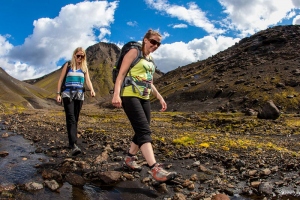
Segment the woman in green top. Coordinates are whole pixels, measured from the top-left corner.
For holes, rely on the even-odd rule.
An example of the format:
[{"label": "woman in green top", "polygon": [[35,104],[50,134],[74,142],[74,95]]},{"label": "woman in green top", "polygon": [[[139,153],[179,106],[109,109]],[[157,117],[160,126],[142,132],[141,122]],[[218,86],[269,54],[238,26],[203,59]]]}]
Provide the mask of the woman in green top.
[{"label": "woman in green top", "polygon": [[[145,35],[142,42],[142,48],[143,58],[128,72],[130,65],[137,56],[139,52],[134,48],[128,51],[128,53],[124,56],[117,79],[116,80],[114,90],[114,95],[111,103],[116,107],[123,108],[132,126],[135,133],[132,140],[128,154],[125,158],[125,164],[132,170],[140,171],[141,167],[136,163],[137,157],[136,155],[140,149],[149,166],[153,177],[156,181],[163,182],[173,179],[177,173],[175,172],[169,172],[163,169],[162,164],[156,162],[153,150],[150,126],[150,92],[159,100],[162,107],[160,111],[164,111],[167,109],[167,105],[164,99],[153,84],[153,75],[155,71],[155,65],[150,54],[156,50],[161,45],[161,36],[157,31],[149,30]],[[122,87],[123,81],[126,77],[130,77],[135,84]]]}]

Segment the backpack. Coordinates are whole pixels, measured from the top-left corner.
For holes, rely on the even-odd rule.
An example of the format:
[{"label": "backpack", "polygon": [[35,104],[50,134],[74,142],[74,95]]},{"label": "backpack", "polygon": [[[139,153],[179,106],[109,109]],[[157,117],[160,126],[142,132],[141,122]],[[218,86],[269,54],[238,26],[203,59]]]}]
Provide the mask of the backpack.
[{"label": "backpack", "polygon": [[[127,42],[121,49],[121,51],[118,58],[112,71],[112,78],[114,85],[119,73],[120,68],[124,57],[128,51],[134,48],[138,50],[138,56],[134,59],[129,68],[127,74],[131,69],[132,67],[136,65],[143,56],[142,48],[142,44],[138,42],[134,41],[129,41],[131,42]],[[114,92],[114,89],[112,89],[108,92],[111,94],[115,93]],[[124,87],[124,84],[123,85],[122,83],[122,87]],[[123,84],[124,82],[124,80],[123,79]]]},{"label": "backpack", "polygon": [[63,67],[67,62],[68,64],[64,78],[61,84],[60,92],[62,93],[62,90],[63,92],[66,88],[65,84],[66,80],[67,74],[71,66],[71,61],[68,61],[66,62],[62,65],[62,69]]},{"label": "backpack", "polygon": [[119,73],[120,68],[124,57],[127,52],[131,49],[134,48],[138,50],[138,55],[133,61],[130,66],[128,71],[130,71],[131,68],[136,65],[143,56],[142,49],[142,44],[138,42],[134,41],[129,41],[131,42],[126,43],[122,48],[118,58],[113,69],[112,74],[113,83],[115,84],[116,79]]}]

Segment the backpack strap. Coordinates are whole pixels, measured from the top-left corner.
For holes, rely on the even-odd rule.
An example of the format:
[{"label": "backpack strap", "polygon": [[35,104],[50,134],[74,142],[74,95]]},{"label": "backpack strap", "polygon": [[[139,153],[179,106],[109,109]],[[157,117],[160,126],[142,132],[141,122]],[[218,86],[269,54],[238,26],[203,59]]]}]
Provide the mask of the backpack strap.
[{"label": "backpack strap", "polygon": [[65,74],[61,84],[60,92],[62,93],[62,91],[64,91],[66,87],[65,85],[67,74],[69,70],[71,67],[71,61],[67,61],[63,66],[67,63],[67,66]]},{"label": "backpack strap", "polygon": [[[144,86],[146,88],[151,89],[151,85],[150,83],[146,83],[139,81],[134,81],[131,75],[131,71],[132,67],[136,65],[139,61],[139,60],[143,58],[144,60],[143,52],[138,48],[137,47],[138,51],[138,55],[134,61],[132,63],[129,70],[129,76],[125,77],[125,81],[124,79],[122,87],[125,87],[131,85],[132,87],[133,92],[136,93],[136,88],[142,97],[143,95],[144,97],[144,92],[140,90],[138,86]],[[156,69],[156,65],[151,56],[150,59],[146,59],[148,61],[152,62]]]},{"label": "backpack strap", "polygon": [[143,58],[143,52],[137,47],[131,47],[137,49],[138,53],[137,57],[134,59],[130,66],[129,71],[130,71],[132,67],[133,67],[138,63],[141,58]]},{"label": "backpack strap", "polygon": [[[139,62],[142,57],[143,59],[143,52],[136,46],[132,46],[131,49],[137,49],[138,53],[137,57],[133,60],[128,70],[127,75],[129,72],[129,76],[132,81],[130,82],[134,82],[133,81],[131,77],[131,69]],[[124,80],[122,84],[121,89],[126,86],[128,86],[128,77],[126,81]],[[134,88],[133,89],[135,92]],[[126,80],[126,77],[125,78]]]},{"label": "backpack strap", "polygon": [[[133,87],[133,92],[135,89],[133,85],[134,84],[134,82],[131,77],[131,70],[140,60],[140,59],[144,58],[143,53],[141,49],[141,44],[138,45],[136,42],[130,42],[125,45],[129,44],[131,45],[129,49],[125,51],[127,52],[120,57],[122,57],[122,59],[118,59],[118,60],[115,66],[119,66],[120,67],[121,64],[125,55],[129,50],[133,49],[137,49],[138,53],[138,54],[135,59],[134,59],[130,65],[125,78],[122,83],[121,88],[121,89],[125,87],[126,86],[132,85]],[[114,81],[117,77],[119,72],[119,68],[118,67],[117,67],[113,69],[113,79]],[[113,94],[114,90],[114,89],[109,91],[110,94]],[[127,76],[128,75],[129,73],[129,76]],[[130,79],[129,81],[127,80]],[[122,50],[121,51],[122,53]],[[133,84],[130,84],[131,83]]]}]

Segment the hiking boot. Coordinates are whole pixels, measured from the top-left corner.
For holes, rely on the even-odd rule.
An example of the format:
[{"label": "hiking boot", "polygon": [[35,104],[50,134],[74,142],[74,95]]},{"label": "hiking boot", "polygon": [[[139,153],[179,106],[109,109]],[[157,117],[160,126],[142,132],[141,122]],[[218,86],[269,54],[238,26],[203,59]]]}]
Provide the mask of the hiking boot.
[{"label": "hiking boot", "polygon": [[162,164],[157,163],[151,170],[151,174],[154,179],[159,182],[165,182],[167,181],[175,178],[177,174],[176,172],[169,172],[165,170],[162,168]]},{"label": "hiking boot", "polygon": [[71,151],[73,157],[74,156],[75,156],[81,153],[81,150],[75,143],[73,148],[72,149],[72,153]]},{"label": "hiking boot", "polygon": [[142,170],[141,166],[136,163],[137,159],[138,160],[137,156],[126,156],[125,159],[125,165],[129,168],[134,171],[140,171]]}]

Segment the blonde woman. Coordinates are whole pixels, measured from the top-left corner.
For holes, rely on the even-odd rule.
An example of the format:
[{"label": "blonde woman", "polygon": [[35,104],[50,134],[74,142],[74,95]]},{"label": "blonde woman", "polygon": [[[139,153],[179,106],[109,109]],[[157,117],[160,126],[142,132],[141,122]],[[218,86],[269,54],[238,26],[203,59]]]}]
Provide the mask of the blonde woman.
[{"label": "blonde woman", "polygon": [[[159,100],[162,107],[160,111],[164,111],[167,109],[167,105],[164,99],[153,84],[153,75],[155,71],[155,65],[150,54],[156,50],[161,45],[161,35],[157,32],[153,30],[148,30],[143,39],[142,44],[142,48],[143,58],[134,66],[130,70],[127,74],[131,64],[138,54],[138,50],[134,48],[128,51],[128,53],[124,56],[119,73],[116,79],[114,90],[114,95],[112,101],[113,105],[118,108],[124,107],[123,108],[131,124],[135,134],[134,135],[127,155],[125,158],[125,163],[127,167],[133,170],[140,171],[141,167],[136,163],[137,159],[136,155],[140,149],[142,154],[146,160],[151,171],[152,177],[159,182],[164,182],[174,178],[178,174],[175,172],[169,172],[164,169],[162,164],[156,162],[155,156],[153,151],[150,124],[150,92]],[[124,87],[122,87],[124,79],[129,80],[134,82]]]},{"label": "blonde woman", "polygon": [[[71,154],[75,156],[81,153],[81,149],[77,145],[77,128],[79,119],[79,115],[81,110],[84,98],[84,86],[85,80],[90,92],[91,96],[94,97],[95,93],[90,78],[87,66],[85,50],[81,47],[79,47],[74,50],[71,61],[72,62],[64,64],[60,77],[58,81],[57,90],[57,95],[56,99],[58,103],[63,102],[65,112],[67,129],[69,142],[69,147],[72,149]],[[63,91],[61,91],[62,86],[65,75],[66,77],[65,82],[63,86]]]}]

